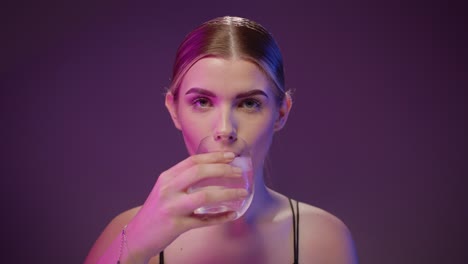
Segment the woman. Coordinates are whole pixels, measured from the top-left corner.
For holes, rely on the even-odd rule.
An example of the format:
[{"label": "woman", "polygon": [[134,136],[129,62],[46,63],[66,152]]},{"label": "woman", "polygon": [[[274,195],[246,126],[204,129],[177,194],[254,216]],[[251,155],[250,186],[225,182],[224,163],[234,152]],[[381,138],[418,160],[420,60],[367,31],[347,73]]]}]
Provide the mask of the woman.
[{"label": "woman", "polygon": [[[292,200],[268,188],[264,182],[262,165],[275,132],[281,129],[285,124],[292,105],[292,100],[284,85],[282,57],[277,44],[267,30],[254,21],[237,17],[220,17],[204,23],[189,34],[178,49],[173,72],[172,83],[165,99],[165,103],[175,125],[182,133],[190,156],[161,174],[148,197],[142,206],[124,212],[113,219],[96,241],[85,263],[180,263],[357,263],[353,243],[348,229],[341,221],[331,214],[310,205]],[[200,154],[195,154],[198,143],[206,136],[212,136],[229,144],[242,137],[255,154],[252,158],[254,166],[255,193],[250,207],[242,217],[235,219],[234,213],[224,213],[211,217],[200,217],[192,213],[195,209],[207,204],[238,199],[247,195],[243,189],[205,190],[188,193],[187,188],[205,178],[236,176],[237,171],[230,163],[236,155],[228,151]]]}]

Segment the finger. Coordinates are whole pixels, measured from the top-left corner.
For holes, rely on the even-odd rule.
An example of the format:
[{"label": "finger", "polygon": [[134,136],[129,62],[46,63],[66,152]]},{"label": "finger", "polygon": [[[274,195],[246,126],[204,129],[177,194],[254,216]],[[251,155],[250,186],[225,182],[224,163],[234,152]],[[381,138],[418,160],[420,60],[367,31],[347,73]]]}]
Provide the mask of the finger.
[{"label": "finger", "polygon": [[[237,179],[242,180],[242,169],[237,167],[232,166],[228,164],[198,164],[200,165],[193,166],[176,177],[174,177],[171,184],[176,188],[184,191],[195,184],[212,179],[212,180],[229,181],[229,179]],[[206,185],[213,185],[206,182],[205,186]]]},{"label": "finger", "polygon": [[233,220],[237,217],[237,213],[233,211],[226,211],[228,212],[224,212],[215,214],[201,214],[203,215],[194,214],[193,213],[192,218],[196,223],[196,225],[201,226],[205,226],[218,224]]},{"label": "finger", "polygon": [[225,212],[205,214],[195,214],[195,213],[191,215],[192,217],[202,221],[204,222],[209,221],[212,219],[219,218],[217,219],[226,217],[229,218],[231,214],[234,216],[236,216],[236,212],[232,211],[225,211]]},{"label": "finger", "polygon": [[187,230],[207,226],[220,224],[232,221],[237,218],[237,213],[233,211],[228,211],[221,213],[217,214],[203,215],[193,214],[193,212],[190,216],[183,218],[182,225]]},{"label": "finger", "polygon": [[223,202],[230,201],[234,201],[238,200],[243,199],[248,196],[248,192],[242,188],[207,188],[185,195],[179,200],[180,204],[186,212],[193,212],[198,208],[203,206],[207,206]]}]

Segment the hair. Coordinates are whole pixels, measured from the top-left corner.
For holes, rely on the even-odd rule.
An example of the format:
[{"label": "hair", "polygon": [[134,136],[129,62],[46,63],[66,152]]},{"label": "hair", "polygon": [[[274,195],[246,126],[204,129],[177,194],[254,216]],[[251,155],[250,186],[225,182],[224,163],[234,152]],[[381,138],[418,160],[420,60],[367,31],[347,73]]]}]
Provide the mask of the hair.
[{"label": "hair", "polygon": [[274,87],[273,91],[278,104],[282,103],[286,95],[285,82],[282,56],[279,47],[273,37],[263,26],[256,22],[245,18],[237,17],[225,16],[212,19],[202,24],[187,35],[177,50],[169,91],[173,94],[177,101],[179,87],[183,77],[190,68],[194,64],[200,59],[208,57],[218,57],[228,59],[242,59],[247,60],[257,65],[261,71],[263,71]]}]

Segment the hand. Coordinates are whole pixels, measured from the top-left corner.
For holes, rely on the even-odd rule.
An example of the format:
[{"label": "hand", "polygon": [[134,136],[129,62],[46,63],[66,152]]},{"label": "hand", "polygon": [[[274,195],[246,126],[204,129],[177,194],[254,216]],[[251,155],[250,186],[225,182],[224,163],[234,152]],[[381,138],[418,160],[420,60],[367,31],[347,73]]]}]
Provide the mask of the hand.
[{"label": "hand", "polygon": [[161,174],[147,199],[133,220],[129,223],[127,228],[130,254],[133,252],[147,260],[157,254],[181,234],[191,229],[206,226],[227,222],[235,218],[235,212],[229,212],[210,217],[201,217],[193,214],[194,210],[204,205],[238,199],[247,196],[246,189],[204,189],[188,194],[187,189],[196,182],[212,177],[241,177],[242,170],[227,164],[235,158],[234,153],[227,152],[214,152],[203,154],[193,155]]}]

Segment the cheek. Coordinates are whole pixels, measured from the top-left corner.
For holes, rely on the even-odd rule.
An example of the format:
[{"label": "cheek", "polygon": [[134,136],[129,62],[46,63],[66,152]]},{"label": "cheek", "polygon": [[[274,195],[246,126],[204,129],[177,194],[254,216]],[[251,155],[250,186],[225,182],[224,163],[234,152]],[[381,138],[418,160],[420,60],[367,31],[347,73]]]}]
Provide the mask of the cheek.
[{"label": "cheek", "polygon": [[207,126],[205,126],[199,122],[195,122],[189,118],[186,119],[182,118],[180,120],[182,133],[185,143],[187,149],[190,155],[191,155],[195,154],[198,147],[199,141],[207,135],[206,130],[205,132],[203,128]]},{"label": "cheek", "polygon": [[196,154],[195,153],[199,142],[201,137],[199,134],[198,127],[194,124],[186,124],[182,126],[182,134],[184,138],[185,144],[190,155]]},{"label": "cheek", "polygon": [[184,132],[183,133],[184,141],[188,152],[191,156],[192,155],[196,153],[197,146],[197,142],[196,138],[191,135]]},{"label": "cheek", "polygon": [[263,161],[270,147],[272,141],[273,135],[273,131],[274,123],[269,120],[265,122],[258,122],[250,126],[251,130],[249,134],[251,135],[249,139],[252,143],[251,147],[252,149],[252,153],[255,157],[255,160],[261,164],[259,165],[263,165]]}]

